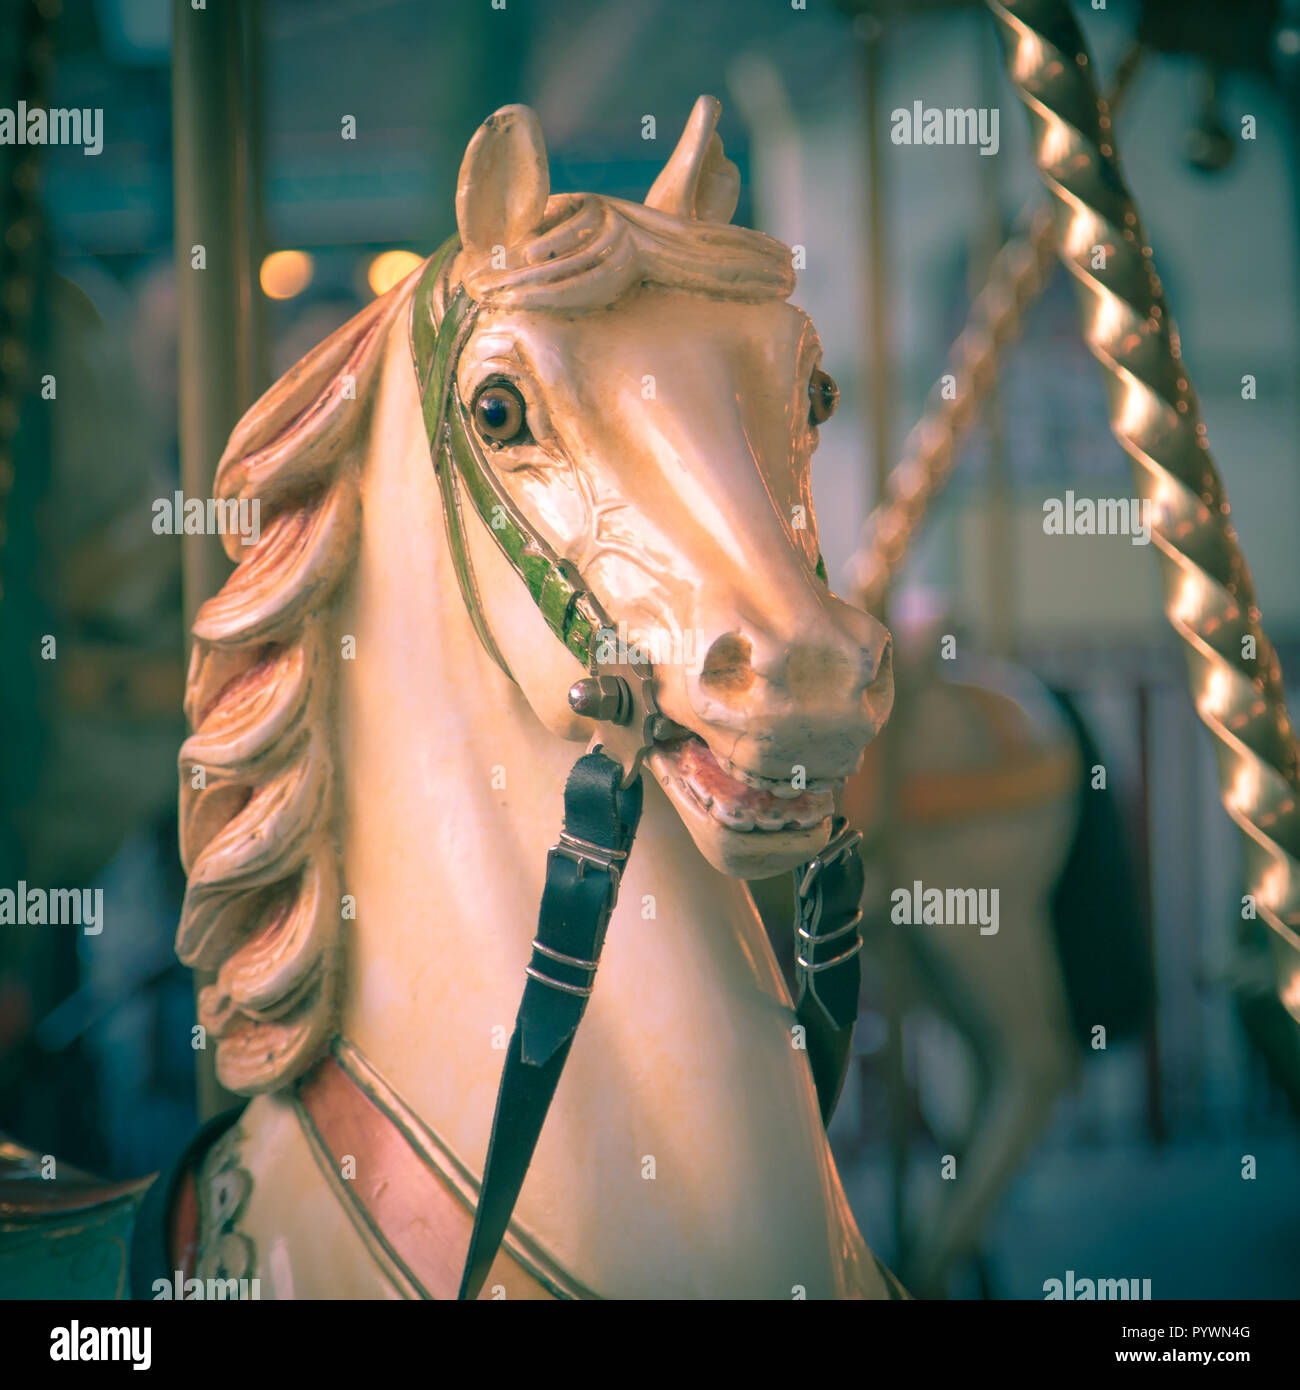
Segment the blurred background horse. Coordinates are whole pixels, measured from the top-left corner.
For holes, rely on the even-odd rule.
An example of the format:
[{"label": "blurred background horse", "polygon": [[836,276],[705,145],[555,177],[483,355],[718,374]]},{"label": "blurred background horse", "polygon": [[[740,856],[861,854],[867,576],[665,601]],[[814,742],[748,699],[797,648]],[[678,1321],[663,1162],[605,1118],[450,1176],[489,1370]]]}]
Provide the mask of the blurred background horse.
[{"label": "blurred background horse", "polygon": [[[904,1125],[903,1145],[919,1140],[933,1153],[901,1158],[903,1195],[916,1198],[899,1209],[903,1279],[918,1296],[944,1296],[955,1267],[970,1258],[986,1295],[997,1287],[977,1248],[987,1222],[1088,1054],[1142,1034],[1154,1005],[1154,962],[1124,821],[1113,791],[1097,775],[1104,768],[1095,741],[1070,700],[1010,663],[959,655],[952,617],[933,590],[907,590],[893,615],[896,681],[904,699],[843,795],[843,811],[864,831],[868,878],[864,901],[867,966],[863,988],[878,1023],[860,1039],[856,1145],[866,1144],[873,1126]],[[995,923],[899,923],[891,913],[891,893],[928,889],[996,890]],[[932,1044],[928,1064],[913,1068],[901,1113],[871,1108],[890,1086],[887,1049],[874,1048],[891,1013]],[[789,891],[769,881],[752,886],[784,960],[791,951],[780,909]]]}]

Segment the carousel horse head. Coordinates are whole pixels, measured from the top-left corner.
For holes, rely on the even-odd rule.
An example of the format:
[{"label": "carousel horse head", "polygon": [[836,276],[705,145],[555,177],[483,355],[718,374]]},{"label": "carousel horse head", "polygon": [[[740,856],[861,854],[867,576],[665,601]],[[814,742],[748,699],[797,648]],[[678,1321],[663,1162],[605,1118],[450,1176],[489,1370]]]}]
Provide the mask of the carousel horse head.
[{"label": "carousel horse head", "polygon": [[[811,495],[810,460],[837,397],[812,322],[786,301],[794,285],[789,249],[756,232],[730,226],[740,180],[715,131],[720,104],[703,96],[643,205],[605,197],[550,194],[547,159],[537,118],[527,107],[504,107],[479,127],[464,156],[456,198],[461,250],[449,274],[478,307],[455,370],[455,384],[500,485],[556,553],[572,563],[613,624],[605,643],[631,645],[652,662],[660,725],[648,762],[707,860],[731,876],[764,877],[808,860],[827,839],[833,788],[852,772],[889,713],[892,695],[888,636],[879,623],[830,594],[821,565]],[[541,721],[557,731],[588,735],[590,722],[572,723],[563,646],[502,652]],[[501,623],[485,597],[487,627]],[[511,647],[508,620],[500,644]]]},{"label": "carousel horse head", "polygon": [[[301,1071],[328,1038],[347,845],[356,828],[341,765],[372,752],[339,745],[373,724],[373,709],[416,690],[407,653],[431,642],[469,642],[457,672],[464,711],[504,697],[476,688],[497,677],[480,646],[507,672],[544,728],[566,740],[590,740],[606,728],[570,697],[576,681],[599,676],[607,644],[623,670],[653,671],[642,754],[705,859],[730,877],[768,877],[813,859],[830,839],[834,792],[887,718],[893,696],[889,636],[879,622],[830,593],[818,547],[809,464],[837,397],[809,316],[786,302],[795,284],[788,247],[730,222],[740,181],[715,132],[719,103],[703,96],[643,205],[600,195],[552,195],[539,121],[527,107],[503,107],[470,140],[458,180],[456,241],[320,345],[250,409],[233,434],[215,479],[220,498],[261,501],[261,539],[249,549],[225,537],[236,571],[196,618],[186,708],[195,732],[182,750],[182,854],[190,879],[176,949],[187,964],[219,973],[200,998],[200,1018],[219,1039],[218,1072],[232,1090],[270,1090]],[[482,467],[486,501],[460,479],[441,431],[458,429]],[[339,662],[342,611],[366,601],[374,627],[355,642],[365,660]],[[409,663],[383,687],[358,694],[385,642]],[[430,701],[450,701],[439,686],[405,717],[410,742],[432,738]],[[464,555],[439,570],[440,513],[463,531]],[[333,696],[340,684],[359,715],[343,718]],[[572,641],[578,613],[603,619]]]}]

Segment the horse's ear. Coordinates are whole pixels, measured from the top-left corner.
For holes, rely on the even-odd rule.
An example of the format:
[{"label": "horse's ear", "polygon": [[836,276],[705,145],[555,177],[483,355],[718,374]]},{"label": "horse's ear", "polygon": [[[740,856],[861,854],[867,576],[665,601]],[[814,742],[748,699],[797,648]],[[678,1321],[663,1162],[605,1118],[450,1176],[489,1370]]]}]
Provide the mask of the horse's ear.
[{"label": "horse's ear", "polygon": [[469,143],[459,173],[456,200],[457,222],[462,245],[473,254],[486,255],[496,246],[511,247],[524,239],[541,223],[549,195],[549,171],[541,127],[535,112],[523,105],[510,105],[500,108],[482,124]]},{"label": "horse's ear", "polygon": [[654,182],[645,200],[645,206],[680,216],[723,223],[728,222],[734,213],[739,195],[740,178],[738,168],[725,157],[721,140],[715,130],[722,106],[716,98],[702,95],[697,99],[680,140],[664,168]]}]

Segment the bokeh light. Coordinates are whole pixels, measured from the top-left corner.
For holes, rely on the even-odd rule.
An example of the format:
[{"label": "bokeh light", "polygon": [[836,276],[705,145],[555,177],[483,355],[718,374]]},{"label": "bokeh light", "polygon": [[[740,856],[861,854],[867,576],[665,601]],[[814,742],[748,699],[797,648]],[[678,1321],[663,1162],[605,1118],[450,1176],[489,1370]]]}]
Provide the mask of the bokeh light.
[{"label": "bokeh light", "polygon": [[283,250],[270,253],[264,259],[260,267],[259,278],[262,290],[270,298],[280,300],[289,299],[301,293],[311,282],[314,272],[313,258],[307,253],[299,250]]},{"label": "bokeh light", "polygon": [[381,296],[403,279],[422,262],[423,258],[411,251],[396,249],[380,253],[371,261],[367,270],[367,281],[375,296]]}]

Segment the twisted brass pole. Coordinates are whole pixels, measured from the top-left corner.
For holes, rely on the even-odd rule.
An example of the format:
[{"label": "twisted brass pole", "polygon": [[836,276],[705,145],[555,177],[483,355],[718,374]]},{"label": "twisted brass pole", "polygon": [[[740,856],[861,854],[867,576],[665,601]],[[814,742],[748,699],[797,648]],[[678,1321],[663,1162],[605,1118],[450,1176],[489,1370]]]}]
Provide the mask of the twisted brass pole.
[{"label": "twisted brass pole", "polygon": [[[1055,213],[1050,201],[1034,200],[1021,220],[1026,229],[1010,238],[989,266],[985,286],[973,302],[964,329],[951,348],[943,375],[929,393],[924,414],[905,442],[901,460],[892,471],[878,503],[864,525],[860,545],[848,565],[848,577],[858,604],[874,614],[880,611],[905,557],[931,506],[943,490],[997,380],[1006,351],[1019,334],[1025,315],[1045,289],[1055,260],[1057,233]],[[1133,42],[1118,63],[1111,101],[1112,114],[1127,92],[1144,53],[1141,43]]]},{"label": "twisted brass pole", "polygon": [[1115,154],[1109,109],[1098,93],[1083,38],[1064,0],[986,0],[998,23],[1011,82],[1029,112],[1036,162],[1057,211],[1062,262],[1077,281],[1086,344],[1104,368],[1113,434],[1132,459],[1137,493],[1150,501],[1153,541],[1161,554],[1166,616],[1185,644],[1191,690],[1198,713],[1214,735],[1223,804],[1246,838],[1246,889],[1271,928],[1281,1001],[1300,1022],[1300,785],[1296,736],[1287,714],[1280,665],[1264,632],[1248,567],[1229,518],[1228,500],[1211,458],[1206,432],[1148,244]]}]

